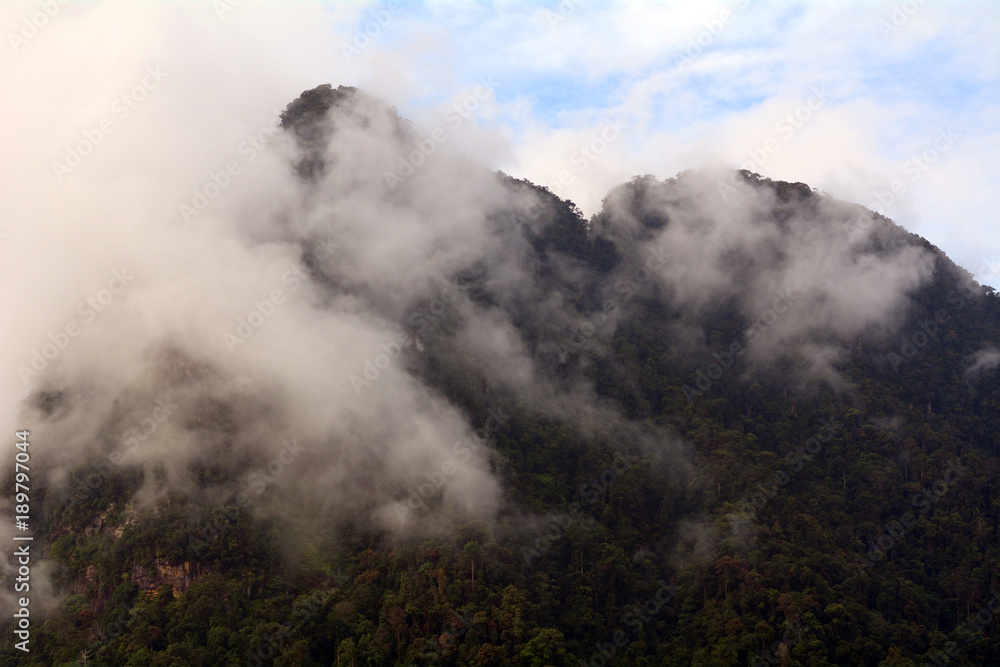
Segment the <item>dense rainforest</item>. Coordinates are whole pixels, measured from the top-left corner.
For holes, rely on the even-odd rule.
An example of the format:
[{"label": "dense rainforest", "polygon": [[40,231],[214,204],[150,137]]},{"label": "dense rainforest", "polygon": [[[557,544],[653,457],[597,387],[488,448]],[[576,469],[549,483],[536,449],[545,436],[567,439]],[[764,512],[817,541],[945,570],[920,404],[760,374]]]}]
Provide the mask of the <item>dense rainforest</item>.
[{"label": "dense rainforest", "polygon": [[[475,436],[434,467],[415,467],[412,482],[390,488],[376,467],[331,501],[295,490],[321,463],[291,441],[262,458],[239,444],[277,411],[269,392],[233,388],[215,360],[174,339],[152,348],[143,397],[169,396],[167,423],[201,447],[180,466],[187,483],[172,483],[175,468],[123,455],[133,431],[149,408],[124,386],[64,475],[36,463],[32,505],[35,558],[44,557],[52,603],[34,612],[30,654],[17,650],[9,625],[0,650],[3,665],[553,665],[857,665],[890,667],[1000,664],[1000,499],[1000,298],[932,245],[883,216],[796,183],[776,182],[749,172],[686,172],[665,181],[640,176],[608,193],[601,211],[587,221],[574,204],[524,180],[464,165],[449,172],[449,187],[463,189],[463,179],[488,182],[495,199],[483,215],[481,247],[445,277],[447,289],[400,305],[371,282],[340,272],[347,242],[318,228],[298,241],[301,273],[325,308],[347,297],[379,305],[401,335],[383,348],[394,370],[459,412]],[[410,146],[413,128],[354,89],[321,86],[287,106],[281,124],[298,156],[292,168],[309,201],[319,201],[332,174],[348,180],[353,152],[369,149],[344,139],[344,127],[370,127]],[[36,435],[72,422],[86,389],[57,375],[37,384],[23,406],[22,423]],[[451,513],[445,495],[473,454],[499,486],[496,504]],[[360,355],[354,372],[333,378],[360,400],[389,390],[388,370]],[[374,179],[388,202],[403,209],[428,185],[415,175]],[[371,520],[376,493],[392,496],[384,523]],[[359,435],[344,457],[378,457]]]}]

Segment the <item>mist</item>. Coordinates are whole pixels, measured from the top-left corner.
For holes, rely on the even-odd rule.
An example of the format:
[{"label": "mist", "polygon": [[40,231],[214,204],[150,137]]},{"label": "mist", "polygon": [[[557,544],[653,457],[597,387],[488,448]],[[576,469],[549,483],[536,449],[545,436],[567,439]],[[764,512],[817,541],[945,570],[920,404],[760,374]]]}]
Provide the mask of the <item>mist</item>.
[{"label": "mist", "polygon": [[[617,323],[630,314],[632,293],[653,293],[676,315],[669,333],[680,352],[720,350],[699,324],[701,314],[732,302],[756,335],[743,334],[750,358],[766,364],[791,351],[809,360],[811,374],[841,387],[837,355],[843,341],[874,327],[892,332],[910,311],[909,295],[932,275],[936,258],[863,210],[824,198],[779,200],[772,190],[722,170],[689,172],[663,183],[646,179],[639,199],[625,186],[611,192],[588,228],[569,203],[492,168],[511,148],[503,132],[468,115],[448,115],[455,105],[487,115],[495,100],[488,80],[459,84],[451,102],[413,124],[395,111],[417,92],[384,69],[343,71],[336,44],[325,45],[318,25],[329,19],[318,7],[297,6],[287,15],[247,7],[232,29],[217,30],[215,12],[152,6],[68,6],[0,74],[13,105],[6,107],[3,166],[5,237],[0,249],[4,312],[2,401],[7,432],[31,426],[34,456],[56,498],[90,482],[73,476],[94,460],[97,481],[130,470],[142,481],[132,500],[138,509],[151,508],[171,494],[187,494],[206,507],[234,504],[255,516],[274,517],[302,540],[317,526],[370,525],[398,539],[431,534],[474,519],[492,527],[503,517],[530,531],[542,520],[505,495],[504,476],[489,444],[512,396],[539,413],[572,424],[583,439],[655,458],[679,490],[698,475],[697,454],[669,429],[640,427],[595,390],[586,358],[565,352],[580,331],[595,354],[607,354]],[[467,383],[480,411],[452,400],[437,377],[451,373]],[[309,44],[309,58],[258,44],[273,33]],[[716,535],[690,523],[689,550],[700,558]],[[104,44],[86,60],[39,49],[43,39],[60,41],[62,54]],[[997,364],[993,350],[971,362],[970,375]],[[549,237],[565,227],[579,235],[577,249]],[[123,38],[134,57],[123,67],[111,43]],[[594,239],[606,243],[607,261],[598,256]]]}]

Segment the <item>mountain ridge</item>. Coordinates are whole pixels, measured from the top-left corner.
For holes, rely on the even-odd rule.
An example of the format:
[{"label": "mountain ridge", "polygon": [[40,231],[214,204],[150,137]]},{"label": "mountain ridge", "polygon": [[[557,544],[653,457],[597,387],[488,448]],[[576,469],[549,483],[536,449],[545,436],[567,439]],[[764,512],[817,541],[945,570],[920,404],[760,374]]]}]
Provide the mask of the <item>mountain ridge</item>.
[{"label": "mountain ridge", "polygon": [[[59,442],[60,456],[42,457],[33,501],[53,593],[27,662],[5,639],[2,664],[68,664],[86,649],[90,664],[329,664],[366,661],[373,664],[677,665],[808,664],[913,665],[941,654],[998,585],[1000,508],[992,501],[1000,468],[999,298],[930,243],[864,207],[745,171],[689,170],[662,181],[641,175],[610,190],[592,218],[545,188],[439,152],[395,187],[383,177],[417,135],[390,107],[353,88],[327,85],[305,92],[287,107],[280,124],[292,137],[283,159],[293,177],[270,220],[234,239],[297,263],[242,348],[226,357],[193,337],[159,333],[113,356],[95,380],[83,355],[60,358],[26,402],[21,415],[37,442]],[[956,664],[984,664],[1000,651],[1000,634],[963,642]],[[170,413],[153,413],[165,396]]]}]

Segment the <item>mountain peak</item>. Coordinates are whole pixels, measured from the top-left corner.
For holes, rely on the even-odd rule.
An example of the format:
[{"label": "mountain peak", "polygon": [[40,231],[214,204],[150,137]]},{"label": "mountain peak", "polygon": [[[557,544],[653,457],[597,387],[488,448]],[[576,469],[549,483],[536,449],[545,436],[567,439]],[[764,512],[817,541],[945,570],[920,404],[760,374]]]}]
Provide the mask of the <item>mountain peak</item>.
[{"label": "mountain peak", "polygon": [[280,126],[292,134],[303,151],[303,156],[295,167],[299,176],[306,180],[315,180],[325,169],[325,151],[338,115],[349,118],[366,128],[378,119],[384,121],[386,116],[392,125],[399,126],[401,121],[395,108],[355,87],[341,85],[335,88],[329,82],[303,92],[285,108],[280,117]]}]

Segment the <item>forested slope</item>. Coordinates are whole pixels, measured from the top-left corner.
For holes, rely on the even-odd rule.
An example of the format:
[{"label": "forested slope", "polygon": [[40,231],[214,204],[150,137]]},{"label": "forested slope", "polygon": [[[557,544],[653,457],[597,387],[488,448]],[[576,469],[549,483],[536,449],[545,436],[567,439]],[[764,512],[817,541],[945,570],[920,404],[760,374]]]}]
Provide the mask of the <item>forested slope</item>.
[{"label": "forested slope", "polygon": [[[289,106],[282,123],[298,148],[293,166],[304,193],[292,216],[323,212],[308,232],[294,237],[282,221],[271,234],[295,245],[318,312],[360,302],[394,325],[402,338],[382,343],[387,365],[367,351],[355,355],[354,371],[330,378],[358,401],[382,406],[342,428],[277,444],[269,429],[295,412],[294,392],[282,393],[267,375],[239,373],[177,339],[151,341],[141,382],[117,387],[65,472],[37,470],[34,510],[54,589],[52,608],[37,622],[27,657],[4,635],[3,662],[16,665],[127,665],[748,665],[923,665],[937,654],[960,666],[1000,661],[997,626],[998,478],[1000,299],[931,245],[879,215],[796,184],[774,182],[748,172],[687,172],[666,181],[640,176],[608,193],[602,211],[586,222],[574,205],[533,184],[462,163],[446,169],[450,188],[482,187],[481,235],[464,239],[431,289],[410,300],[351,262],[351,212],[324,199],[332,186],[378,193],[410,228],[429,188],[420,170],[400,185],[385,182],[381,168],[361,187],[353,152],[367,146],[343,128],[362,126],[408,146],[413,130],[392,111],[352,89],[320,87]],[[451,420],[440,403],[460,416],[471,433],[401,481],[382,471],[384,431],[365,429],[409,403],[395,387],[416,384],[429,396],[403,439],[424,438],[423,416]],[[69,433],[87,403],[87,385],[54,375],[29,396],[22,415],[35,433]],[[183,441],[202,444],[175,464],[129,455],[129,432],[164,395],[168,406],[159,448]],[[331,349],[305,347],[321,367]],[[251,446],[260,433],[272,449]]]}]

